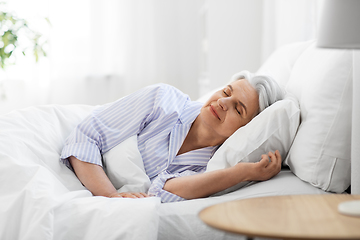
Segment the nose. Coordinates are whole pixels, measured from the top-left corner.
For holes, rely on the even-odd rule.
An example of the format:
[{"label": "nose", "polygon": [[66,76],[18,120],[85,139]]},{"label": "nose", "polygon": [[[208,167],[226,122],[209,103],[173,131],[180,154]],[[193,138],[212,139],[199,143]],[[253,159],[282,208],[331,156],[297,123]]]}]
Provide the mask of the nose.
[{"label": "nose", "polygon": [[219,106],[220,106],[222,110],[226,111],[228,110],[228,106],[230,99],[229,97],[222,97],[224,98],[219,98],[217,101]]}]

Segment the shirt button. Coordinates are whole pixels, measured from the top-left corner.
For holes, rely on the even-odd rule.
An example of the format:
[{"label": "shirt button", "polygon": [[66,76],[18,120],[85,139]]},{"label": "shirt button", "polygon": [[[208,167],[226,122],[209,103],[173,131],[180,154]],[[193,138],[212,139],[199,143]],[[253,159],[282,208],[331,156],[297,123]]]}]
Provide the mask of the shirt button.
[{"label": "shirt button", "polygon": [[160,168],[160,166],[158,166],[157,165],[156,170],[159,170]]}]

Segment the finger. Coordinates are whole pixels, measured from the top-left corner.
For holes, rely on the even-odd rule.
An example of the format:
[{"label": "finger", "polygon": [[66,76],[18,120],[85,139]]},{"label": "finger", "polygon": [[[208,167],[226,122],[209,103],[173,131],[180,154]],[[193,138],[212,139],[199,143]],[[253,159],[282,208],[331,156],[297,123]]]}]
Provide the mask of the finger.
[{"label": "finger", "polygon": [[270,152],[268,153],[271,160],[270,161],[277,163],[277,159],[278,160],[276,156],[273,152]]},{"label": "finger", "polygon": [[136,198],[136,196],[135,196],[131,193],[123,193],[123,197],[126,198]]},{"label": "finger", "polygon": [[281,155],[278,149],[277,151],[276,149],[275,153],[276,157],[281,161],[282,160]]},{"label": "finger", "polygon": [[145,197],[151,197],[147,194],[142,192],[139,193]]},{"label": "finger", "polygon": [[264,167],[267,167],[269,164],[270,163],[268,155],[264,154],[263,153],[262,158],[259,163]]},{"label": "finger", "polygon": [[112,193],[110,196],[109,194],[109,198],[122,198],[122,197],[121,193],[115,192],[116,193]]},{"label": "finger", "polygon": [[144,198],[145,196],[140,193],[131,193],[138,198]]},{"label": "finger", "polygon": [[281,166],[282,162],[281,159],[281,155],[279,151],[277,149],[274,154],[273,153],[275,160],[273,161],[276,161],[275,169],[275,173],[274,175],[278,174],[281,170]]}]

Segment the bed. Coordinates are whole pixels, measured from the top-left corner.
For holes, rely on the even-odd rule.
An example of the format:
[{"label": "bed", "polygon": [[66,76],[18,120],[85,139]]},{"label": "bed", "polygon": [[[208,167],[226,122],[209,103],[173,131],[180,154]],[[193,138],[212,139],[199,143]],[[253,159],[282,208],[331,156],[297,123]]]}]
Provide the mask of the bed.
[{"label": "bed", "polygon": [[[272,129],[277,131],[256,130],[253,124],[227,140],[210,160],[207,171],[228,167],[240,161],[255,161],[259,153],[281,147],[284,161],[282,170],[276,177],[264,182],[247,182],[207,198],[171,203],[160,203],[160,199],[154,197],[143,199],[111,199],[103,197],[95,197],[86,189],[66,166],[60,163],[59,158],[64,141],[74,127],[97,106],[77,105],[57,105],[37,106],[11,112],[0,117],[0,175],[1,181],[0,202],[0,239],[177,239],[245,239],[244,236],[234,235],[210,228],[198,218],[198,213],[204,208],[217,203],[240,199],[275,195],[344,193],[350,186],[351,105],[352,57],[350,50],[321,50],[316,48],[315,41],[288,44],[274,52],[257,72],[272,75],[287,92],[286,101],[277,105],[257,118],[258,124],[262,124],[266,130]],[[130,140],[108,155],[107,166],[113,164],[112,156],[119,151],[129,159],[126,174],[132,174],[134,181],[116,179],[117,172],[109,172],[114,181],[120,180],[118,187],[124,190],[146,188],[149,184],[144,176],[140,164],[134,160],[137,156],[136,147]]]}]

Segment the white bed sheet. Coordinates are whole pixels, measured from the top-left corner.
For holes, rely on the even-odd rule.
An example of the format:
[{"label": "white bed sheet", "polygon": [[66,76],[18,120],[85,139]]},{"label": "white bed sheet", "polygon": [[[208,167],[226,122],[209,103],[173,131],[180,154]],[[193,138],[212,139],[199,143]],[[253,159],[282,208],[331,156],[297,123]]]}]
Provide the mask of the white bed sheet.
[{"label": "white bed sheet", "polygon": [[209,206],[220,203],[234,200],[268,196],[304,194],[326,194],[326,192],[311,185],[301,180],[288,170],[283,170],[276,177],[264,182],[252,183],[249,185],[233,192],[220,196],[206,198],[181,202],[160,204],[159,213],[159,231],[158,240],[165,240],[169,239],[176,240],[180,240],[184,239],[191,240],[222,240],[245,239],[245,236],[228,233],[210,227],[201,221],[198,215],[201,210]]},{"label": "white bed sheet", "polygon": [[60,153],[65,139],[78,122],[88,114],[94,107],[74,105],[76,106],[53,106],[33,107],[23,110],[13,112],[0,117],[0,187],[0,239],[143,239],[157,239],[158,221],[157,209],[160,204],[160,198],[136,199],[111,199],[103,197],[92,197],[91,193],[83,187],[74,174],[59,161]]}]

